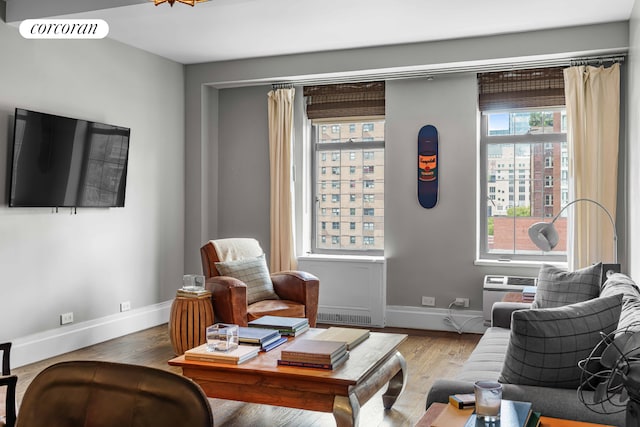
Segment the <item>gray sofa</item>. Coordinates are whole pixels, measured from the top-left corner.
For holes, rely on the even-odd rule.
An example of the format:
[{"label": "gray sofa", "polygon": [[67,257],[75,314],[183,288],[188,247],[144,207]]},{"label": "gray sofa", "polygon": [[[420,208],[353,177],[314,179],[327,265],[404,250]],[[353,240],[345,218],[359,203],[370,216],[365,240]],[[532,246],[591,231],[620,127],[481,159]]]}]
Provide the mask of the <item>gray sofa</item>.
[{"label": "gray sofa", "polygon": [[[478,344],[455,378],[437,380],[428,392],[426,405],[427,409],[434,402],[447,402],[450,395],[458,393],[473,393],[473,382],[480,380],[498,381],[501,376],[511,335],[510,329],[513,311],[531,309],[531,304],[499,302],[494,305],[492,311],[492,326],[488,328]],[[507,383],[503,379],[503,399],[526,401],[532,402],[533,411],[539,411],[545,416],[583,421],[625,427],[625,413],[601,414],[591,411],[579,400],[576,388],[567,388],[545,387]],[[608,298],[613,294],[622,294],[622,304],[619,328],[626,318],[627,323],[640,316],[640,294],[637,287],[627,276],[616,274],[624,282],[622,287],[610,286],[606,291]],[[606,282],[598,299],[605,294]],[[586,392],[587,396],[593,392]]]}]

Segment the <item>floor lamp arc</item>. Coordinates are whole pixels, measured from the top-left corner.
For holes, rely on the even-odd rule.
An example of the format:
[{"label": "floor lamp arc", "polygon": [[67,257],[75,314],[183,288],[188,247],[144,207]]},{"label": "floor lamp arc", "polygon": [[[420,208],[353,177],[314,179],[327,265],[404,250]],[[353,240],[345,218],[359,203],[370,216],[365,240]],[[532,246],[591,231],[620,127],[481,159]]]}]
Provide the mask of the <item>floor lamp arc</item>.
[{"label": "floor lamp arc", "polygon": [[573,204],[580,202],[589,202],[594,204],[601,208],[606,214],[611,223],[613,231],[613,263],[617,265],[617,240],[618,240],[615,222],[609,211],[600,203],[594,200],[586,198],[579,198],[569,203],[561,209],[559,213],[553,218],[551,222],[538,222],[533,224],[529,227],[528,232],[531,241],[540,249],[544,251],[549,251],[556,247],[559,241],[559,235],[554,225],[555,221],[559,218],[563,211]]}]

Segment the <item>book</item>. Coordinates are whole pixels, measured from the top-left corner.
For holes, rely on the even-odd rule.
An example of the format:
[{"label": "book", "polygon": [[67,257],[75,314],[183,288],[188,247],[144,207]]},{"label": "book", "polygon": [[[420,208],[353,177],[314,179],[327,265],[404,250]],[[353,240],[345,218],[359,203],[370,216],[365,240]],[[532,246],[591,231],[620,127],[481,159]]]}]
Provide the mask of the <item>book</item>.
[{"label": "book", "polygon": [[288,341],[288,338],[284,336],[280,336],[280,338],[279,338],[274,341],[267,343],[263,344],[261,347],[261,351],[267,352],[274,349],[275,348]]},{"label": "book", "polygon": [[[499,425],[502,427],[527,427],[528,422],[532,412],[532,406],[531,402],[514,401],[502,399],[500,410],[500,420]],[[485,427],[485,421],[482,419],[478,419],[476,414],[472,413],[464,426],[465,427]]]},{"label": "book", "polygon": [[238,338],[241,343],[263,344],[269,342],[271,342],[277,339],[281,336],[278,330],[274,329],[260,328],[253,328],[240,326],[238,330]]},{"label": "book", "polygon": [[282,351],[281,355],[281,359],[289,361],[319,363],[332,364],[347,352],[346,343],[342,342],[310,339],[301,339],[293,342],[289,347]]},{"label": "book", "polygon": [[344,353],[343,355],[332,363],[319,363],[299,361],[295,361],[280,359],[277,361],[278,365],[283,366],[290,366],[303,367],[314,368],[327,369],[331,370],[336,368],[343,364],[349,357],[349,353]]},{"label": "book", "polygon": [[193,297],[210,296],[211,292],[205,289],[198,289],[200,290],[190,289],[181,288],[176,291],[176,296],[181,297]]},{"label": "book", "polygon": [[282,333],[283,331],[288,332],[294,332],[306,326],[308,329],[308,319],[304,318],[299,318],[275,316],[267,315],[248,322],[248,326],[261,328],[276,329]]},{"label": "book", "polygon": [[294,331],[280,331],[281,335],[287,336],[291,336],[295,337],[300,335],[308,331],[309,329],[309,325],[307,324],[301,328]]},{"label": "book", "polygon": [[312,338],[317,340],[340,341],[347,343],[347,350],[351,350],[370,336],[370,331],[365,329],[348,328],[340,327],[329,327],[329,328],[318,334]]},{"label": "book", "polygon": [[449,396],[449,403],[458,409],[462,409],[471,407],[475,407],[475,393],[468,393],[466,394],[457,394]]},{"label": "book", "polygon": [[548,427],[615,427],[611,425],[598,424],[587,422],[578,421],[572,420],[568,420],[543,416],[541,416],[540,419],[541,425]]},{"label": "book", "polygon": [[527,427],[537,427],[540,425],[541,421],[541,412],[539,412],[533,411],[526,426]]},{"label": "book", "polygon": [[475,408],[458,409],[451,405],[447,405],[444,409],[435,419],[432,423],[430,427],[453,427],[464,426],[467,421],[472,414]]},{"label": "book", "polygon": [[185,360],[192,360],[213,362],[220,363],[240,364],[257,356],[260,350],[260,347],[249,345],[244,345],[240,344],[236,349],[227,352],[211,351],[207,351],[207,345],[206,343],[192,349],[187,350],[184,354]]},{"label": "book", "polygon": [[523,302],[532,302],[534,301],[537,289],[536,286],[527,286],[523,288],[522,293],[522,298]]}]

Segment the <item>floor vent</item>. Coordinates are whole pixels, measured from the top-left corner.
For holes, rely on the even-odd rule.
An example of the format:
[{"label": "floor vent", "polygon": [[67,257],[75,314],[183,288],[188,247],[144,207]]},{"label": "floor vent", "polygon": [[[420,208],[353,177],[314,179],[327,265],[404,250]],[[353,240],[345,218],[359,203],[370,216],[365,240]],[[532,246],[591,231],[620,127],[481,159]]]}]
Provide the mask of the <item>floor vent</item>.
[{"label": "floor vent", "polygon": [[318,323],[340,324],[362,326],[371,326],[371,316],[367,315],[341,314],[337,313],[333,313],[319,312],[317,318]]}]

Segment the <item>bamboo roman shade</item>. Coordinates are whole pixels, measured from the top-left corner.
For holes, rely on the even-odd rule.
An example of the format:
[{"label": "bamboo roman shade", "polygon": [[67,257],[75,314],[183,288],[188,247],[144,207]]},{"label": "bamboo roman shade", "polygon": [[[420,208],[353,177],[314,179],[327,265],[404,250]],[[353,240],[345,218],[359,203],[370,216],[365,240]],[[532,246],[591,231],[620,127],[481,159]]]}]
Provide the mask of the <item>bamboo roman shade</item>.
[{"label": "bamboo roman shade", "polygon": [[307,117],[312,120],[316,119],[381,116],[385,116],[385,81],[377,81],[376,82],[350,83],[327,85],[304,86],[303,94],[306,98],[306,105]]},{"label": "bamboo roman shade", "polygon": [[543,68],[483,73],[478,73],[479,107],[481,111],[496,110],[506,110],[518,108],[530,108],[560,106],[565,105],[563,67],[554,67],[552,68]]}]

